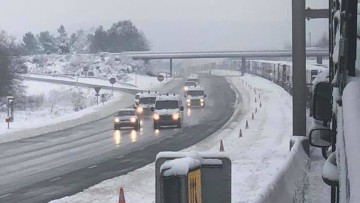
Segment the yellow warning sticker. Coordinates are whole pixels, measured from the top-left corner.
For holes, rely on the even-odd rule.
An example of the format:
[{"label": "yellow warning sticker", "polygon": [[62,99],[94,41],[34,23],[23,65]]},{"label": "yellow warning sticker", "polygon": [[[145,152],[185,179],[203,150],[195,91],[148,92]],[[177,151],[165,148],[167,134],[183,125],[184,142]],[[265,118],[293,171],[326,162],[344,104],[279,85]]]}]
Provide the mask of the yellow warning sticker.
[{"label": "yellow warning sticker", "polygon": [[201,203],[201,174],[200,169],[198,169],[188,173],[188,203]]}]

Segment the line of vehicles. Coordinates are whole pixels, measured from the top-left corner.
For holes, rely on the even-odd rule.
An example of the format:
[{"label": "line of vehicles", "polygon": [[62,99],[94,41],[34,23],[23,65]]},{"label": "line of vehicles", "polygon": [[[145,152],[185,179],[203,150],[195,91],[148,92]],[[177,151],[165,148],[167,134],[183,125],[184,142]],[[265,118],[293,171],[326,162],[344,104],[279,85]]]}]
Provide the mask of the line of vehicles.
[{"label": "line of vehicles", "polygon": [[[246,62],[247,72],[255,75],[260,76],[272,81],[277,84],[283,87],[287,91],[292,95],[292,85],[293,87],[292,81],[293,75],[292,66],[291,62],[271,61],[255,60],[251,60]],[[318,64],[312,65],[306,65],[306,81],[307,85],[311,85],[315,77],[320,73],[329,69],[326,65]],[[309,92],[310,94],[311,87],[309,87]]]},{"label": "line of vehicles", "polygon": [[[114,117],[114,129],[117,130],[123,127],[131,127],[139,131],[141,127],[141,116],[151,116],[153,121],[153,128],[158,129],[162,126],[173,126],[177,128],[181,128],[184,121],[184,107],[182,97],[178,94],[172,93],[161,94],[156,91],[148,91],[146,92],[140,92],[135,95],[134,100],[134,108],[123,109],[116,113]],[[203,88],[200,85],[199,74],[191,74],[184,83],[184,96],[186,101],[186,105],[188,108],[193,107],[205,107],[205,101],[206,95]]]}]

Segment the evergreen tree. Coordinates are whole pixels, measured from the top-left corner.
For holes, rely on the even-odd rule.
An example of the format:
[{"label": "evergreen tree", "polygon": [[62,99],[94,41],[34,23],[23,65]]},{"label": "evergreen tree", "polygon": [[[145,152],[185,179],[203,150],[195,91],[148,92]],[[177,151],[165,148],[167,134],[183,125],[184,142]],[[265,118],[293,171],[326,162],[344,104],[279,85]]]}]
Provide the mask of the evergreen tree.
[{"label": "evergreen tree", "polygon": [[40,32],[40,33],[37,38],[38,38],[39,43],[41,48],[41,52],[44,53],[48,54],[52,53],[56,53],[58,49],[56,43],[56,39],[47,31],[43,31],[45,32]]},{"label": "evergreen tree", "polygon": [[38,54],[40,50],[39,49],[39,43],[35,35],[30,32],[26,33],[25,34],[23,37],[23,43],[24,43],[23,47],[25,54],[29,54],[30,55],[34,54]]},{"label": "evergreen tree", "polygon": [[68,38],[67,33],[64,26],[62,25],[61,25],[58,30],[57,30],[59,34],[57,40],[57,41],[59,48],[61,54],[65,54],[70,52],[70,43]]}]

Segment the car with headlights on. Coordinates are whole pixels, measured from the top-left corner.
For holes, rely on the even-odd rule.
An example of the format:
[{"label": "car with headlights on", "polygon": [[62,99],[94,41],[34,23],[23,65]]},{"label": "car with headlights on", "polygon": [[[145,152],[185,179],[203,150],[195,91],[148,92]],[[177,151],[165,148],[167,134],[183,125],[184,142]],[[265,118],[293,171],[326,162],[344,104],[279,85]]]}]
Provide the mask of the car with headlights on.
[{"label": "car with headlights on", "polygon": [[114,115],[114,129],[117,130],[118,130],[123,127],[131,127],[135,129],[135,130],[139,130],[140,128],[140,119],[137,114],[135,110],[136,109],[123,109],[119,111]]},{"label": "car with headlights on", "polygon": [[152,107],[155,107],[155,103],[158,92],[154,91],[149,91],[147,92],[143,92],[140,94],[139,95],[139,99],[138,104],[135,108],[138,115],[143,115],[151,113],[151,111],[150,111]]},{"label": "car with headlights on", "polygon": [[205,107],[205,101],[206,95],[204,92],[203,88],[200,86],[191,86],[185,94],[186,95],[184,95],[186,99],[186,103],[188,107]]},{"label": "car with headlights on", "polygon": [[161,125],[162,126],[175,126],[180,129],[182,125],[184,120],[184,108],[182,105],[182,101],[179,95],[173,94],[167,94],[165,95],[160,95],[156,98],[155,107],[151,108],[153,112],[154,129],[159,129]]}]

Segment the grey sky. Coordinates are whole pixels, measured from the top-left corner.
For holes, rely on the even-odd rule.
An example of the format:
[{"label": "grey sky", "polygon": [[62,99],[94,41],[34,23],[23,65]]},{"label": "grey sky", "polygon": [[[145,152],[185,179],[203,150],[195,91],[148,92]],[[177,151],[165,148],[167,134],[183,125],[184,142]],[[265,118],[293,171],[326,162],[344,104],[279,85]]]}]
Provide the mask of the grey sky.
[{"label": "grey sky", "polygon": [[[54,33],[61,23],[69,32],[81,28],[88,28],[103,25],[107,28],[114,22],[127,19],[132,20],[137,27],[142,30],[150,41],[154,50],[237,50],[282,48],[286,42],[291,42],[291,0],[0,0],[0,27],[21,40],[21,36],[27,31],[38,32],[48,30]],[[312,31],[312,38],[316,39],[326,31],[326,21],[310,21],[308,31]],[[312,0],[309,5],[316,4],[316,7],[325,7],[327,0]]]}]

